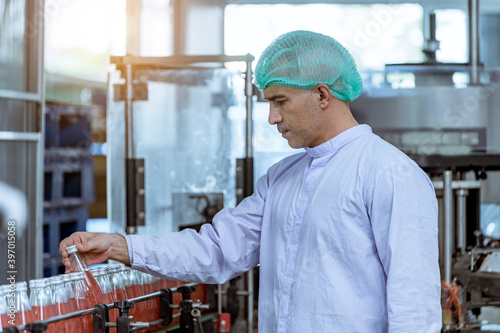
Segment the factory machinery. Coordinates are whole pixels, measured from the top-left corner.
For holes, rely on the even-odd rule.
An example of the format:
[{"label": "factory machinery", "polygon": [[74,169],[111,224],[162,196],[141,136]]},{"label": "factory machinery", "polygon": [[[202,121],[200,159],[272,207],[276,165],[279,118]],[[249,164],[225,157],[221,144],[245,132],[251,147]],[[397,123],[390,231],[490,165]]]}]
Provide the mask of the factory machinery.
[{"label": "factory machinery", "polygon": [[[212,310],[217,304],[203,304],[207,299],[207,287],[193,283],[185,284],[181,282],[179,287],[163,288],[159,291],[126,300],[120,300],[110,304],[97,304],[92,308],[72,312],[19,326],[11,326],[3,327],[3,333],[14,333],[23,332],[42,333],[47,331],[49,324],[62,323],[86,316],[93,315],[93,333],[108,333],[111,328],[118,333],[126,333],[140,331],[161,331],[185,333],[194,333],[213,332],[207,329],[217,325],[211,316],[204,316],[208,310]],[[129,315],[131,310],[148,301],[154,301],[158,319],[150,321],[138,321]],[[119,314],[115,321],[110,321],[110,312],[118,308]]]},{"label": "factory machinery", "polygon": [[[111,222],[112,232],[147,235],[178,231],[187,228],[199,229],[202,224],[211,222],[214,215],[225,206],[233,206],[253,192],[252,109],[254,90],[252,83],[252,62],[255,58],[250,55],[236,56],[218,55],[196,56],[140,57],[128,55],[110,58],[117,70],[109,76],[107,118],[108,217]],[[219,317],[217,332],[229,332],[229,320],[234,330],[252,332],[254,327],[254,273],[252,269],[241,278],[237,278],[220,287],[214,292],[220,299],[218,308],[210,310]],[[231,62],[243,63],[246,67],[245,73],[226,69],[223,64]]]},{"label": "factory machinery", "polygon": [[[500,83],[498,79],[498,70],[486,68],[479,58],[479,1],[469,0],[469,62],[461,64],[436,62],[436,54],[439,44],[435,37],[435,15],[430,16],[430,32],[424,48],[426,59],[425,63],[409,64],[388,64],[382,74],[384,78],[383,83],[376,85],[371,84],[372,77],[367,78],[363,95],[351,104],[353,114],[359,122],[369,124],[375,133],[404,151],[427,172],[434,184],[440,210],[439,217],[439,239],[442,286],[443,332],[500,332],[500,244],[497,232],[500,220],[494,218],[488,221],[481,221],[481,208],[484,203],[498,207],[500,200],[500,133],[497,128],[500,123]],[[409,89],[394,89],[387,77],[395,74],[408,73],[414,77],[414,87]],[[453,81],[457,74],[468,76],[468,83],[461,85]],[[483,40],[488,43],[488,30],[484,29]]]}]

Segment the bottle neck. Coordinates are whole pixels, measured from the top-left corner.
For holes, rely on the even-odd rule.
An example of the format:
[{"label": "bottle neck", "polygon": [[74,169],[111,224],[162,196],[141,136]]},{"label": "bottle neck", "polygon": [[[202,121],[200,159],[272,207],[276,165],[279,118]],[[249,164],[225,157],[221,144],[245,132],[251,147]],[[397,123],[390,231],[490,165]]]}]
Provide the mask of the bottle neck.
[{"label": "bottle neck", "polygon": [[87,271],[89,270],[87,266],[78,253],[77,251],[76,253],[74,253],[70,254],[69,258],[71,265],[71,271],[76,272],[82,272]]}]

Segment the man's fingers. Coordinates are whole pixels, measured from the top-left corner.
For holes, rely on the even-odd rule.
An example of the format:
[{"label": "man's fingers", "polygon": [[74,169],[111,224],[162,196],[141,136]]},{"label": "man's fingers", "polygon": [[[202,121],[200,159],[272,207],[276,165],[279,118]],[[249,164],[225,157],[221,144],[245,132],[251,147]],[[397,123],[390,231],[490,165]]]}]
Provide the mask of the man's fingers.
[{"label": "man's fingers", "polygon": [[102,244],[104,240],[101,234],[90,234],[92,235],[88,237],[86,241],[78,244],[77,245],[78,250],[82,253],[91,252],[99,252],[99,251],[103,246],[103,244]]},{"label": "man's fingers", "polygon": [[59,247],[59,252],[61,253],[62,257],[63,264],[67,267],[71,266],[70,265],[68,258],[68,254],[66,250],[66,247],[74,245],[76,245],[78,249],[81,253],[86,251],[85,247],[82,247],[82,243],[86,242],[92,234],[85,232],[75,232],[68,237],[61,241]]},{"label": "man's fingers", "polygon": [[108,259],[113,236],[108,234],[83,232],[77,232],[65,239],[60,244],[60,252],[62,256],[63,263],[66,267],[70,266],[68,259],[68,255],[65,249],[67,246],[76,245],[77,248],[86,264],[89,265],[100,263]]},{"label": "man's fingers", "polygon": [[79,252],[84,253],[88,251],[89,251],[88,246],[86,244],[88,243],[80,243],[76,244],[76,245]]},{"label": "man's fingers", "polygon": [[87,233],[83,232],[75,232],[68,237],[61,241],[59,247],[59,251],[63,257],[63,258],[68,256],[66,249],[66,247],[77,244],[83,242],[86,237],[85,234]]},{"label": "man's fingers", "polygon": [[64,249],[68,246],[71,246],[69,245],[68,244],[68,238],[67,238],[62,241],[61,242],[59,246],[59,251],[63,257],[64,258],[68,256],[67,251]]}]

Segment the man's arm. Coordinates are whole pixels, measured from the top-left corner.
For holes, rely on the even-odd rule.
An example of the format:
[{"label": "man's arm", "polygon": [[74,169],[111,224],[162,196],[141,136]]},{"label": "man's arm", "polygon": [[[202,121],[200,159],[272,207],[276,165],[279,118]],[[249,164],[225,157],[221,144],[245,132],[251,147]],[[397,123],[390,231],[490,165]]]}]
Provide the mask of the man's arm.
[{"label": "man's arm", "polygon": [[108,259],[113,259],[129,264],[133,268],[152,274],[175,280],[206,283],[222,283],[248,270],[258,264],[260,251],[260,237],[262,217],[267,189],[267,179],[265,175],[258,181],[255,193],[244,200],[236,208],[224,209],[214,217],[212,225],[206,224],[202,227],[199,233],[191,229],[153,236],[129,235],[125,236],[104,234],[76,233],[61,242],[60,251],[63,256],[63,261],[67,266],[67,254],[64,247],[76,244],[85,261],[89,265],[102,262]]},{"label": "man's arm", "polygon": [[223,283],[234,277],[239,275],[258,264],[260,252],[260,237],[263,206],[263,199],[257,191],[254,195],[245,199],[235,208],[224,209],[215,216],[212,224],[204,224],[199,233],[192,229],[152,236],[130,235],[126,237],[129,248],[131,261],[131,267],[149,273],[175,280],[204,283]]},{"label": "man's arm", "polygon": [[441,332],[440,284],[437,217],[437,202],[432,184],[416,164],[403,159],[375,170],[374,186],[367,194],[368,209],[376,243],[377,250],[387,278],[387,307],[390,333],[414,332],[431,333]]}]

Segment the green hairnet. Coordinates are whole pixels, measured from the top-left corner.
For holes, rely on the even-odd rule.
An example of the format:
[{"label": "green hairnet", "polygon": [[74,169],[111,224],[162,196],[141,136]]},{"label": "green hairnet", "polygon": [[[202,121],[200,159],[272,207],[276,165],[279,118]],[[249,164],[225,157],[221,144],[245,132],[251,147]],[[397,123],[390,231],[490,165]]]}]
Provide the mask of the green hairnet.
[{"label": "green hairnet", "polygon": [[313,89],[319,84],[326,84],[334,97],[348,102],[358,98],[362,91],[362,81],[353,58],[350,54],[341,44],[331,37],[315,32],[298,30],[286,33],[273,41],[265,50],[258,61],[255,72],[255,84],[261,90],[271,86],[286,86],[307,89]]}]

